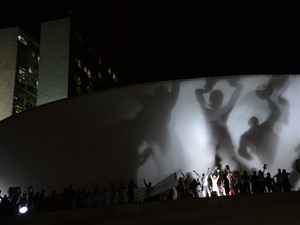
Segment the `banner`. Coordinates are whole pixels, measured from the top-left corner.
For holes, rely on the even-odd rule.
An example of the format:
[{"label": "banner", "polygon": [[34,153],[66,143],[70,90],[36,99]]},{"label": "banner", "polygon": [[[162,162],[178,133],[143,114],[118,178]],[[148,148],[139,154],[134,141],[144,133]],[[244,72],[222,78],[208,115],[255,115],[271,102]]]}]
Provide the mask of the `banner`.
[{"label": "banner", "polygon": [[135,191],[135,201],[138,202],[142,201],[147,198],[150,197],[151,197],[164,192],[174,190],[174,189],[177,185],[177,177],[175,172],[174,174],[172,174],[160,182],[155,185],[156,186],[148,187],[136,188]]}]

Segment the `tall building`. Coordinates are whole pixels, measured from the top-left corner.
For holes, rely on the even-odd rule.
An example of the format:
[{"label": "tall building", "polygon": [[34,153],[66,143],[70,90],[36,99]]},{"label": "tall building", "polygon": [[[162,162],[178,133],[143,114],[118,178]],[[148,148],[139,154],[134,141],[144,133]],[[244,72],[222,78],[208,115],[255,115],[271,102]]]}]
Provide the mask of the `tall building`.
[{"label": "tall building", "polygon": [[32,108],[36,106],[71,97],[118,86],[118,77],[116,73],[97,49],[89,40],[71,18],[66,18],[62,19],[50,21],[41,23],[40,43],[29,35],[17,27],[9,28],[0,30],[0,121],[14,114],[19,113]]},{"label": "tall building", "polygon": [[37,100],[38,75],[39,63],[39,43],[19,28],[15,27],[13,28],[8,28],[0,30],[0,120],[4,119],[12,115],[32,108],[36,106]]},{"label": "tall building", "polygon": [[89,93],[107,88],[118,86],[118,78],[116,74],[97,50],[97,49],[77,26],[73,19],[69,18],[44,22],[41,25],[40,52],[41,56],[39,76],[38,105],[40,105],[66,98]]}]

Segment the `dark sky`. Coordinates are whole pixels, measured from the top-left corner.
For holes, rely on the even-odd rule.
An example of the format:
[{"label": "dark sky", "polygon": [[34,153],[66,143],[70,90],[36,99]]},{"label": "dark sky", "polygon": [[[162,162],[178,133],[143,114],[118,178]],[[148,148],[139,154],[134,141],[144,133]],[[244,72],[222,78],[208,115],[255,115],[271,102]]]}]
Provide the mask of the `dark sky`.
[{"label": "dark sky", "polygon": [[121,76],[134,83],[148,81],[188,78],[210,75],[214,76],[234,74],[267,74],[300,73],[300,68],[299,52],[300,48],[300,35],[298,34],[299,18],[296,6],[271,4],[267,5],[251,5],[241,4],[237,1],[226,1],[226,3],[201,3],[201,1],[182,1],[178,3],[174,1],[128,1],[122,0],[98,1],[94,2],[86,0],[71,1],[72,5],[66,1],[51,1],[45,0],[40,3],[36,1],[11,2],[6,8],[2,7],[0,16],[1,26],[12,25],[19,25],[31,30],[34,36],[38,32],[39,22],[62,17],[70,12],[80,20],[84,29]]}]

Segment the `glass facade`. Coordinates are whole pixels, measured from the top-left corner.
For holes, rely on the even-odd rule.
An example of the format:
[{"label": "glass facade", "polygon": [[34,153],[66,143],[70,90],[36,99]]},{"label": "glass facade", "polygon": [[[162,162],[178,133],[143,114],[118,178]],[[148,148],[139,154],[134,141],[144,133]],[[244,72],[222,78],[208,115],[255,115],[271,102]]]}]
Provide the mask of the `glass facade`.
[{"label": "glass facade", "polygon": [[118,85],[118,81],[117,76],[108,65],[101,57],[91,42],[76,29],[72,27],[70,38],[70,53],[69,76],[69,85],[68,96],[70,97],[78,95],[85,94],[104,89],[109,88],[115,87]]},{"label": "glass facade", "polygon": [[36,43],[27,36],[20,32],[18,36],[17,59],[16,69],[15,84],[14,93],[13,110],[12,114],[16,114],[32,108],[36,106],[37,100],[38,77],[39,59],[39,47],[37,43]]}]

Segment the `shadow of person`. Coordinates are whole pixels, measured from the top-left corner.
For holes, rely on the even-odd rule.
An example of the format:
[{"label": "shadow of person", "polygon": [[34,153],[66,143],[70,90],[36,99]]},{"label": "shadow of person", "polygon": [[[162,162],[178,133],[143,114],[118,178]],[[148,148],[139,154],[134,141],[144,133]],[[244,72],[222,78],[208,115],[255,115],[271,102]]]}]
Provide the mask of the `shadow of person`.
[{"label": "shadow of person", "polygon": [[292,187],[296,187],[295,186],[299,180],[300,178],[300,168],[298,164],[297,166],[297,160],[296,162],[297,158],[299,161],[300,157],[300,143],[296,146],[295,151],[298,155],[298,156],[292,164],[292,170],[289,176],[290,184],[291,182]]},{"label": "shadow of person", "polygon": [[[118,171],[125,176],[128,174],[135,180],[137,179],[138,169],[142,166],[152,157],[158,152],[164,154],[168,152],[171,148],[168,148],[169,134],[168,126],[172,110],[176,103],[179,93],[179,83],[172,83],[170,92],[165,86],[160,85],[153,89],[154,94],[145,94],[140,91],[135,92],[135,97],[140,105],[140,109],[132,119],[128,120],[119,120],[111,127],[107,131],[107,138],[103,138],[108,142],[110,146],[115,152],[116,157],[115,162],[122,171]],[[110,141],[109,135],[115,137],[114,141]],[[159,171],[160,166],[160,162],[156,164]]]},{"label": "shadow of person", "polygon": [[[228,80],[229,84],[234,90],[227,104],[223,106],[224,96],[222,90],[212,90],[217,81],[216,79],[208,79],[203,89],[196,89],[195,93],[200,106],[204,113],[207,125],[210,130],[209,139],[210,137],[210,145],[215,152],[215,162],[214,164],[221,168],[228,164],[234,165],[236,162],[232,158],[236,158],[236,155],[231,137],[227,127],[227,121],[230,114],[241,93],[242,89],[242,85],[238,83],[239,79],[232,79]],[[209,101],[207,103],[204,95],[209,92]]]},{"label": "shadow of person", "polygon": [[130,122],[131,126],[138,130],[138,134],[141,138],[140,139],[146,142],[150,145],[154,145],[158,146],[162,153],[166,153],[166,147],[168,143],[169,139],[169,128],[168,128],[170,117],[171,119],[171,113],[177,101],[179,94],[179,83],[177,82],[172,83],[171,89],[169,92],[166,86],[162,85],[156,86],[153,95],[146,95],[142,93],[137,93],[136,98],[143,108],[139,111],[136,115]]},{"label": "shadow of person", "polygon": [[260,123],[259,119],[255,115],[248,119],[248,123],[250,127],[248,131],[241,135],[238,150],[238,155],[248,160],[253,159],[254,156],[257,156],[261,162],[270,165],[273,163],[274,158],[277,151],[278,141],[279,137],[273,130],[275,124],[281,116],[280,110],[276,103],[270,98],[273,93],[273,89],[272,84],[268,83],[266,84],[259,85],[255,91],[257,97],[263,99],[268,103],[269,109],[269,114],[266,120]]}]

